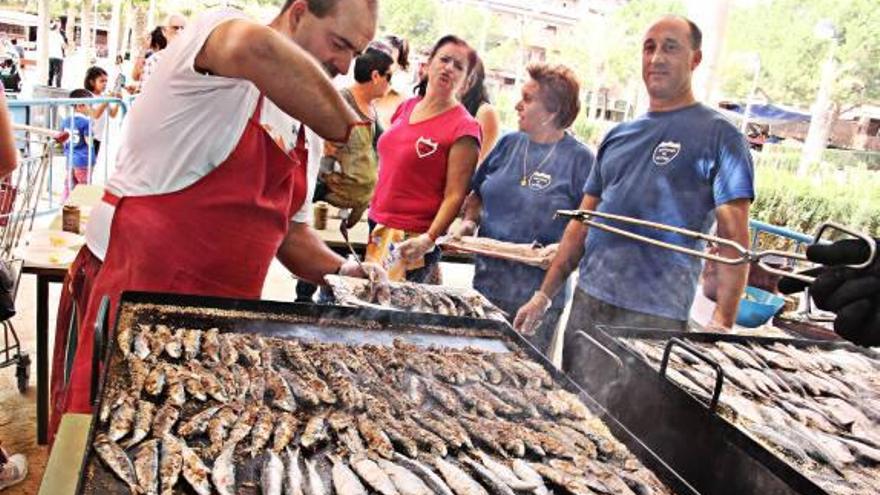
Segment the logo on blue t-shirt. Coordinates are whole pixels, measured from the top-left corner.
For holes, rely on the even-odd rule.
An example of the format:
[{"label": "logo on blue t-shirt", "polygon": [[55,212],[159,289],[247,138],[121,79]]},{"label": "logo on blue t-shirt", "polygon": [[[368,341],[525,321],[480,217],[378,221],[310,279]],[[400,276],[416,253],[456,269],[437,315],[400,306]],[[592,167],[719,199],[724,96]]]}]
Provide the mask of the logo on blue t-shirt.
[{"label": "logo on blue t-shirt", "polygon": [[659,166],[665,166],[675,159],[678,155],[681,149],[681,143],[672,141],[664,141],[657,145],[653,153],[652,159],[654,163]]},{"label": "logo on blue t-shirt", "polygon": [[552,176],[548,174],[540,172],[534,172],[529,178],[528,187],[533,190],[538,191],[545,189],[551,184],[552,180]]}]

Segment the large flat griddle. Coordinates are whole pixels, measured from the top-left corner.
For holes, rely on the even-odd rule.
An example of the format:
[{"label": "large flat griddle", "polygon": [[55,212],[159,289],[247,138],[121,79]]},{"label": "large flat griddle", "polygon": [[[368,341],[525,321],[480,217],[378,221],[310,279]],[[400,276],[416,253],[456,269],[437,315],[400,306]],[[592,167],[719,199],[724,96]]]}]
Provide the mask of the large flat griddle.
[{"label": "large flat griddle", "polygon": [[[395,338],[420,346],[441,346],[455,348],[471,347],[490,352],[508,352],[519,350],[548,371],[559,387],[575,394],[643,464],[677,494],[697,494],[695,490],[593,399],[507,324],[496,321],[377,309],[303,304],[136,292],[126,292],[122,296],[114,329],[124,325],[163,324],[174,327],[197,328],[217,327],[222,332],[255,333],[267,336],[309,341],[390,345]],[[123,357],[118,346],[105,344],[111,340],[98,331],[96,352],[102,353],[104,365],[94,393],[96,406],[87,445],[91,446],[99,427],[98,410],[119,377]],[[77,493],[126,493],[127,489],[99,460],[93,448],[89,447],[85,453]],[[259,466],[249,464],[241,467],[239,472],[243,479],[257,479]],[[259,483],[245,482],[242,486],[242,493],[259,493]]]}]

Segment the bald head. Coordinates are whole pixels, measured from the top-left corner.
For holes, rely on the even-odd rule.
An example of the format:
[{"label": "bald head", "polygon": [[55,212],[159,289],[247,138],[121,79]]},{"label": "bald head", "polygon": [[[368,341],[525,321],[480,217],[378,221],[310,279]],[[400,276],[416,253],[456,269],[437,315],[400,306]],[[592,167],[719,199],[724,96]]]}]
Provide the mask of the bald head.
[{"label": "bald head", "polygon": [[167,16],[163,25],[162,28],[163,33],[169,43],[184,29],[187,23],[187,17],[178,13],[172,13]]},{"label": "bald head", "polygon": [[692,21],[680,16],[665,16],[653,23],[644,35],[642,47],[642,74],[651,102],[652,109],[672,109],[691,104],[694,100],[691,88],[691,81],[693,72],[701,62],[702,54],[700,48],[702,37],[700,30]]},{"label": "bald head", "polygon": [[690,45],[693,50],[701,50],[702,40],[703,35],[701,29],[693,21],[686,17],[678,15],[666,15],[657,20],[651,27],[659,23],[664,21],[681,23],[687,27],[687,35],[690,42]]}]

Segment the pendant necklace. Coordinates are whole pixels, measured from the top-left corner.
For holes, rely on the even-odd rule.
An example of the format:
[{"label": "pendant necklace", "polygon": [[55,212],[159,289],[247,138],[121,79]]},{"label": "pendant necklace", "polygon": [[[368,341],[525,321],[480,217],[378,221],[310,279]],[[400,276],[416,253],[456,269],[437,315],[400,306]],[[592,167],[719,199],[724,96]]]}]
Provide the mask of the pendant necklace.
[{"label": "pendant necklace", "polygon": [[561,140],[557,141],[553,145],[547,154],[531,173],[527,173],[527,162],[530,140],[527,136],[526,146],[522,164],[522,175],[520,183],[521,187],[527,187],[529,180],[529,178],[541,169],[548,161],[554,153],[556,147]]}]

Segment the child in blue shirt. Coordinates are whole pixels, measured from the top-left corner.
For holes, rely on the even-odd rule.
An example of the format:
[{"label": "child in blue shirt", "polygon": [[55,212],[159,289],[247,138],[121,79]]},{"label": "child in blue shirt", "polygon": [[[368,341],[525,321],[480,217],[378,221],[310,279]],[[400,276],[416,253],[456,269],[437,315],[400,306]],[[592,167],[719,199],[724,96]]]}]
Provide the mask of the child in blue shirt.
[{"label": "child in blue shirt", "polygon": [[[77,184],[88,183],[95,161],[95,153],[92,143],[92,131],[88,104],[74,105],[74,114],[63,118],[61,122],[61,128],[69,133],[70,137],[64,145],[64,154],[67,159],[68,176],[65,182],[64,199],[68,196],[70,190]],[[70,93],[69,98],[89,98],[93,95],[86,89],[76,89]]]}]

